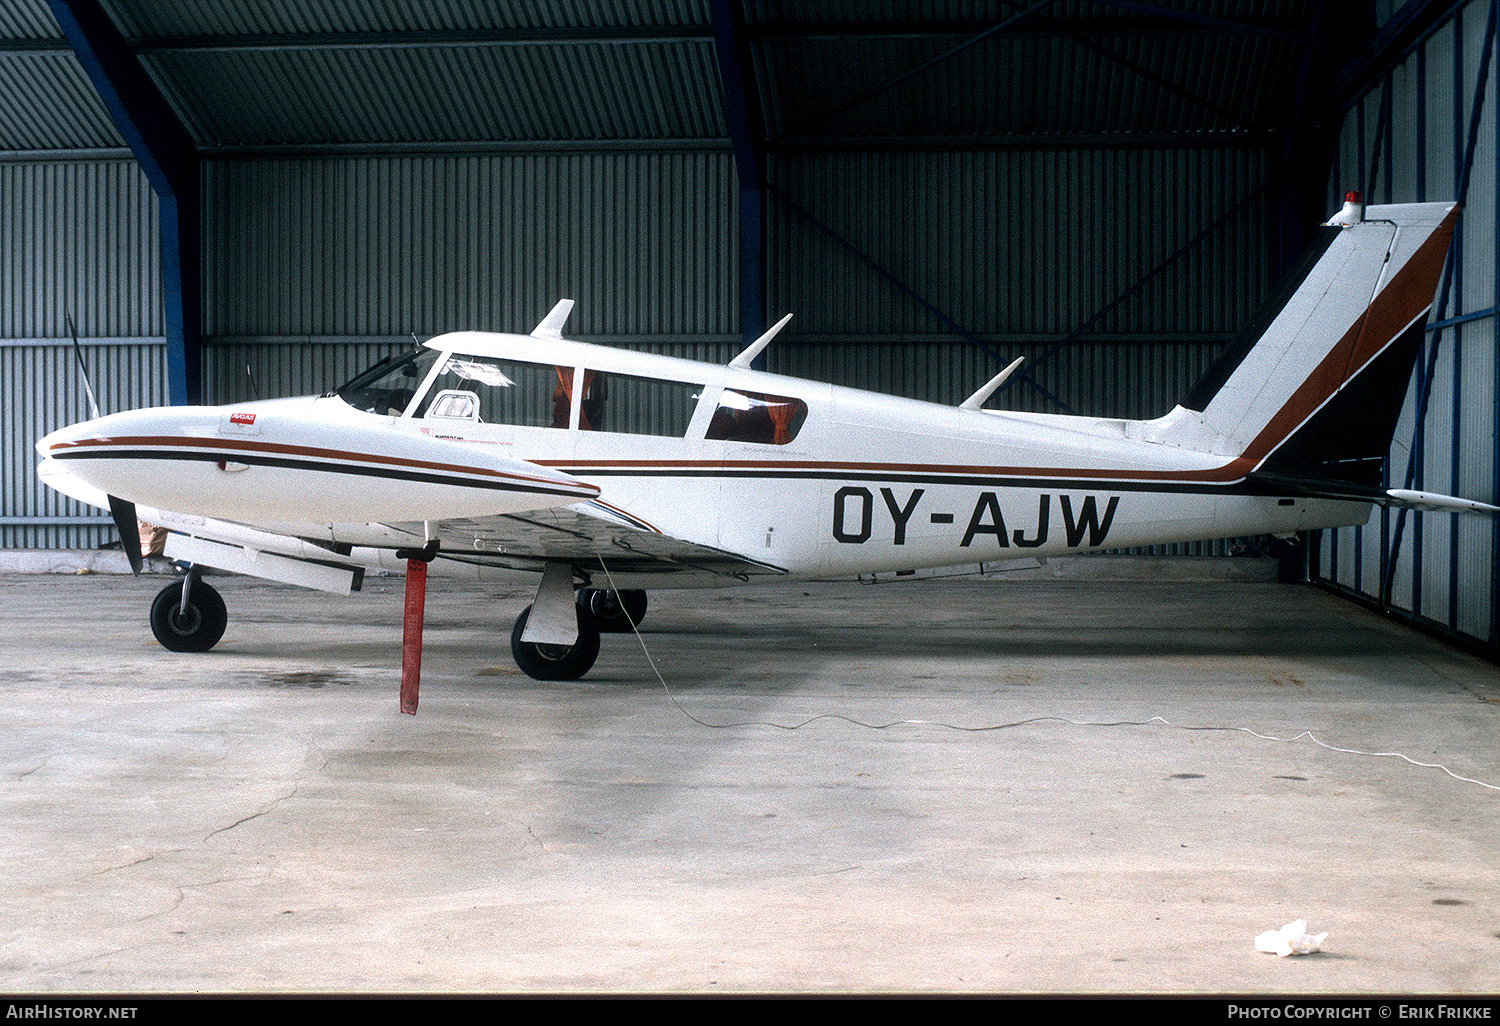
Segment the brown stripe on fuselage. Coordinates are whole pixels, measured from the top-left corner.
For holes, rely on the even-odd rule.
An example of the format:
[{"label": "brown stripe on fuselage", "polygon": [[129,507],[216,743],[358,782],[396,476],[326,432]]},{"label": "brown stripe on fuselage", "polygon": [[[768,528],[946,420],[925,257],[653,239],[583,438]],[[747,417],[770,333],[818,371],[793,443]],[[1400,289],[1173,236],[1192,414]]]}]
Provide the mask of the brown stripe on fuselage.
[{"label": "brown stripe on fuselage", "polygon": [[[63,442],[53,445],[49,451],[118,446],[144,446],[170,449],[181,448],[290,455],[408,468],[459,473],[560,486],[564,483],[546,478],[492,469],[348,451],[279,443],[253,442],[242,439],[204,438],[185,436],[119,436]],[[597,488],[584,482],[572,482],[582,489]]]},{"label": "brown stripe on fuselage", "polygon": [[796,471],[823,471],[832,473],[899,474],[922,473],[962,476],[1073,478],[1104,481],[1225,482],[1242,479],[1252,468],[1252,462],[1238,457],[1218,467],[1195,470],[1150,470],[1123,468],[1084,468],[949,464],[926,464],[797,460],[749,460],[537,459],[530,462],[553,469],[586,474],[591,470],[642,471],[680,470],[686,472],[757,470],[769,473]]}]

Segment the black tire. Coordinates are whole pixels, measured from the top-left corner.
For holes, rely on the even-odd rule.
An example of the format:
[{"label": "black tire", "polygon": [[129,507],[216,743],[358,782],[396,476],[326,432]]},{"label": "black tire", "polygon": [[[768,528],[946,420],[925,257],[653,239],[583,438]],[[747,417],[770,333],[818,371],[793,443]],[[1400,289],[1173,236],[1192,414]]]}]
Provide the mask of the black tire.
[{"label": "black tire", "polygon": [[162,646],[173,652],[205,652],[213,648],[223,636],[227,625],[227,612],[223,599],[216,590],[201,581],[195,581],[192,585],[186,610],[181,609],[182,586],[180,582],[168,585],[158,593],[151,606],[150,621],[153,634]]},{"label": "black tire", "polygon": [[643,590],[623,590],[617,592],[611,589],[588,588],[579,590],[578,603],[585,616],[592,621],[598,630],[605,633],[627,633],[643,621],[647,608],[647,593]]},{"label": "black tire", "polygon": [[579,636],[574,645],[570,647],[522,642],[521,637],[528,620],[531,607],[529,605],[517,618],[511,634],[511,646],[513,657],[518,667],[533,679],[549,681],[575,680],[583,676],[594,664],[598,656],[600,641],[599,629],[583,616],[579,616]]}]

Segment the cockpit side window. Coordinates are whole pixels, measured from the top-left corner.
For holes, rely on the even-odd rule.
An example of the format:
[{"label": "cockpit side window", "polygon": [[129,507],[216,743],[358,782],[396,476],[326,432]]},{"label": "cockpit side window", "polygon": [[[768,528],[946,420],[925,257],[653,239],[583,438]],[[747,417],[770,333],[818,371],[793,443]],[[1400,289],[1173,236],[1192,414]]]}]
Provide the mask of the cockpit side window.
[{"label": "cockpit side window", "polygon": [[794,441],[806,418],[808,405],[801,399],[724,388],[706,434],[707,439],[784,445]]},{"label": "cockpit side window", "polygon": [[417,417],[454,415],[446,409],[435,406],[440,398],[458,393],[472,394],[478,401],[477,417],[483,423],[568,428],[567,398],[563,399],[561,423],[556,416],[556,394],[562,389],[558,368],[546,365],[509,361],[456,353],[451,356],[434,379],[414,413]]},{"label": "cockpit side window", "polygon": [[436,351],[425,349],[387,358],[338,388],[334,393],[355,409],[384,416],[400,416],[411,402],[439,355]]},{"label": "cockpit side window", "polygon": [[703,384],[641,377],[585,369],[579,423],[580,430],[676,437],[685,436],[703,390]]}]

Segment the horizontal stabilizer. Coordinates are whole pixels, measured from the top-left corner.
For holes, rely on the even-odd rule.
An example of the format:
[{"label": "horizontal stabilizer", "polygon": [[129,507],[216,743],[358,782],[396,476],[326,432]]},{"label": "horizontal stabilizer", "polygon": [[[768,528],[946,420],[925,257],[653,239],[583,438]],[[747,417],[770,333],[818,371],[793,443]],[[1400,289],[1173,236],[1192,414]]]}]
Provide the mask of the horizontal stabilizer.
[{"label": "horizontal stabilizer", "polygon": [[1493,515],[1500,512],[1500,506],[1431,492],[1403,489],[1388,489],[1389,505],[1402,506],[1412,509],[1435,512],[1473,512]]},{"label": "horizontal stabilizer", "polygon": [[1402,507],[1426,512],[1500,514],[1500,506],[1438,493],[1405,489],[1388,489],[1349,482],[1303,478],[1267,472],[1250,474],[1250,480],[1269,488],[1273,494],[1291,496],[1368,502],[1384,506]]}]

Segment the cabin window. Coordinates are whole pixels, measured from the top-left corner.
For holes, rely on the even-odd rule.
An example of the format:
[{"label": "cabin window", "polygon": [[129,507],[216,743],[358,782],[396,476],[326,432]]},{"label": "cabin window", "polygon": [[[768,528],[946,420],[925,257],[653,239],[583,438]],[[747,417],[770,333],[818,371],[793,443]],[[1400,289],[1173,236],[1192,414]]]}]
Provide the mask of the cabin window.
[{"label": "cabin window", "polygon": [[707,439],[781,445],[789,444],[797,435],[807,416],[807,404],[800,399],[724,388],[706,434]]},{"label": "cabin window", "polygon": [[586,369],[584,373],[579,425],[581,430],[677,437],[685,436],[703,389],[702,384],[639,377]]},{"label": "cabin window", "polygon": [[[571,369],[461,354],[452,354],[432,383],[414,415],[420,417],[464,417],[485,423],[523,426],[568,428],[569,401],[561,380],[564,373],[571,379]],[[454,396],[472,395],[478,407],[456,411]]]}]

